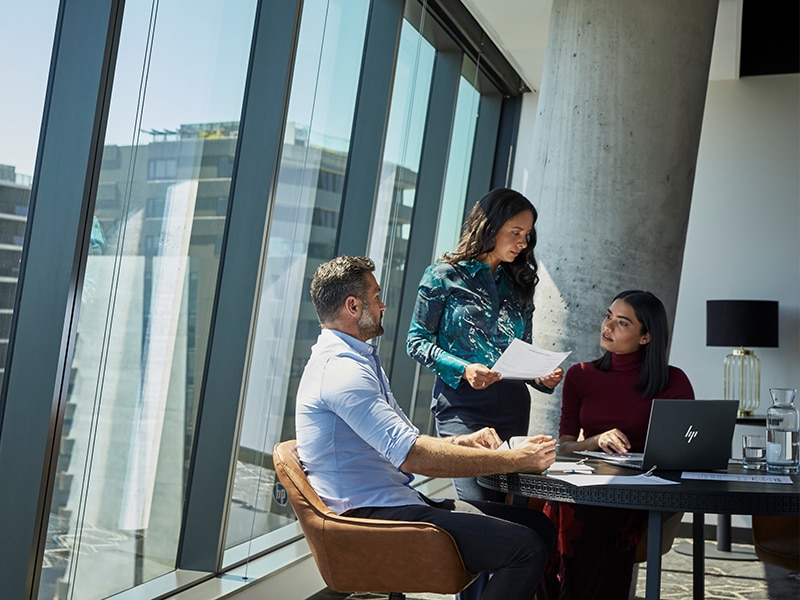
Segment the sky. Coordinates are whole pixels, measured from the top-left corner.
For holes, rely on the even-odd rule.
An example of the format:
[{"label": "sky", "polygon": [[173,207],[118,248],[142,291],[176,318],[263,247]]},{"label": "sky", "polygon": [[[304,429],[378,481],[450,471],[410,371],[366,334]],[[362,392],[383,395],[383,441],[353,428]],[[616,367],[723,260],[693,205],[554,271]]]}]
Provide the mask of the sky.
[{"label": "sky", "polygon": [[2,86],[0,94],[0,164],[17,166],[17,173],[32,175],[41,122],[43,103],[47,80],[58,4],[57,0],[27,0],[23,2],[8,2],[3,7],[3,17],[0,21],[0,80]]},{"label": "sky", "polygon": [[[140,143],[151,140],[144,130],[176,130],[181,124],[238,121],[241,116],[242,97],[252,37],[256,0],[160,0],[144,97],[139,92],[148,49],[148,31],[153,0],[127,0],[124,17],[105,144],[131,145],[140,134]],[[0,164],[14,165],[21,174],[33,174],[58,6],[58,0],[27,0],[4,5],[0,28],[0,79],[3,91],[0,97]],[[321,45],[314,43],[298,53],[298,72],[309,72],[311,88],[293,96],[288,120],[307,125],[313,112],[316,128],[329,137],[344,139],[350,135],[350,123],[340,117],[344,103],[351,102],[339,92],[353,89],[355,81],[342,81],[358,77],[358,60],[348,69],[337,58],[352,54],[352,46],[361,45],[363,31],[325,40],[327,60],[332,62],[323,66],[313,83]],[[322,36],[324,19],[350,21],[347,12],[366,13],[367,0],[307,0],[304,15],[306,27]],[[327,32],[338,32],[338,27],[332,25]]]},{"label": "sky", "polygon": [[[239,121],[242,93],[251,43],[255,0],[179,0],[161,1],[152,50],[145,100],[140,102],[139,90],[147,47],[151,0],[128,0],[126,7],[105,143],[126,145],[131,143],[137,130],[137,116],[141,113],[141,129],[174,129],[184,123]],[[15,165],[18,173],[30,175],[33,171],[49,70],[58,5],[57,0],[29,0],[5,5],[0,23],[0,80],[4,85],[0,97],[0,164]]]}]

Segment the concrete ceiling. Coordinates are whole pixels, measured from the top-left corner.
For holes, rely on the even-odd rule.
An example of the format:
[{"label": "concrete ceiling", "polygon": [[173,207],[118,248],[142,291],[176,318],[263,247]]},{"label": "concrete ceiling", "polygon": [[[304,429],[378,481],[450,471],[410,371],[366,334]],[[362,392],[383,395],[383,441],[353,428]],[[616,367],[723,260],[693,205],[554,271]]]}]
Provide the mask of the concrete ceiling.
[{"label": "concrete ceiling", "polygon": [[[484,28],[493,41],[517,70],[531,89],[539,91],[545,55],[552,0],[461,0],[464,5]],[[720,0],[709,79],[737,79],[739,75],[740,44],[743,0]]]}]

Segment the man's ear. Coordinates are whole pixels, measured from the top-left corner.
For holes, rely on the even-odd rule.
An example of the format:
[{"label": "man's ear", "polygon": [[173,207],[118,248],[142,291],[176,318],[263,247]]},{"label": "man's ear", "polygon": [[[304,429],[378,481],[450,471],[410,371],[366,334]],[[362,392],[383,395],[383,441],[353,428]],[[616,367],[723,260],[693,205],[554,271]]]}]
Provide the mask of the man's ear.
[{"label": "man's ear", "polygon": [[348,296],[345,300],[344,306],[348,314],[355,316],[357,315],[360,309],[360,301],[354,296]]}]

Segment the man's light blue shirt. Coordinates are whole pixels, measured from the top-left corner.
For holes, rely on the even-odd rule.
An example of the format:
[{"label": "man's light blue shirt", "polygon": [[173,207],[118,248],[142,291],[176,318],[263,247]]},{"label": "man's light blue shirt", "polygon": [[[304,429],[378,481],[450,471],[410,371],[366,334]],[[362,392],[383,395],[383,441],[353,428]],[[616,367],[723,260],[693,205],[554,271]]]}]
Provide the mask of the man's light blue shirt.
[{"label": "man's light blue shirt", "polygon": [[424,503],[410,484],[414,476],[399,469],[419,435],[419,431],[408,419],[393,397],[374,346],[336,330],[323,329],[314,347],[299,384],[296,403],[296,433],[298,453],[312,486],[326,504],[339,515],[353,508],[373,506],[398,506]]}]

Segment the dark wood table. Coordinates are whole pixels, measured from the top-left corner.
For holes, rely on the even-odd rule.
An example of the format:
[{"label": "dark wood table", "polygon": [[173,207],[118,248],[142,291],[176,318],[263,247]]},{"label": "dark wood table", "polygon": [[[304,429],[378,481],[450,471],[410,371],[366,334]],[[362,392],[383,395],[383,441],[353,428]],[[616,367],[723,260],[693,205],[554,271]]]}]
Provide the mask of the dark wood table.
[{"label": "dark wood table", "polygon": [[[515,473],[490,475],[479,478],[479,483],[488,488],[518,495],[562,502],[600,506],[621,507],[648,511],[648,531],[646,585],[646,598],[654,600],[660,597],[662,521],[670,514],[676,512],[693,512],[693,597],[697,600],[704,598],[704,514],[744,515],[763,514],[772,515],[800,513],[800,475],[791,475],[792,485],[731,481],[680,480],[681,473],[676,471],[656,472],[660,477],[680,483],[676,485],[604,485],[579,487],[547,475]],[[595,468],[595,473],[628,476],[640,474],[635,470],[611,466],[600,460],[591,459],[587,462]],[[727,472],[752,475],[739,465],[731,464]]]}]

